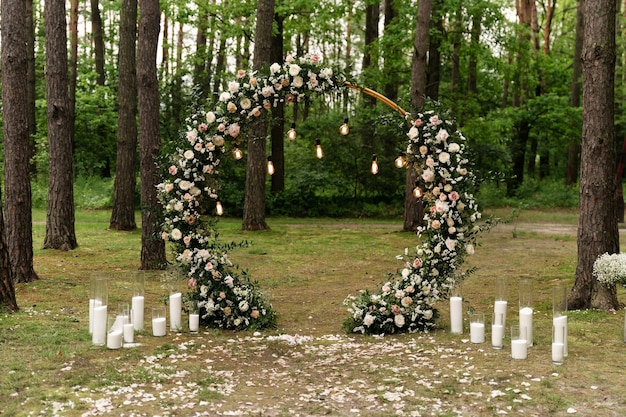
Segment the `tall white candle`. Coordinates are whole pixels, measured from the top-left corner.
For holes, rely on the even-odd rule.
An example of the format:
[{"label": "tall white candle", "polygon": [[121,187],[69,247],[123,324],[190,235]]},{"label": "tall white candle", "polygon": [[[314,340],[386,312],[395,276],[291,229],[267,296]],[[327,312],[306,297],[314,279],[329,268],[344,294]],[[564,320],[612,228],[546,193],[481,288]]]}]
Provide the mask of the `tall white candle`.
[{"label": "tall white candle", "polygon": [[189,328],[190,332],[198,332],[199,328],[199,314],[197,313],[193,313],[189,314]]},{"label": "tall white candle", "polygon": [[503,325],[503,327],[506,323],[506,315],[508,303],[506,300],[496,300],[494,304],[494,309],[495,317],[497,321],[493,324]]},{"label": "tall white candle", "polygon": [[462,301],[462,297],[452,296],[454,297],[450,297],[450,311],[451,329],[451,333],[455,334],[459,334],[463,333],[463,324]]},{"label": "tall white candle", "polygon": [[125,343],[133,343],[134,341],[134,325],[131,323],[125,323],[123,327],[123,338]]},{"label": "tall white candle", "polygon": [[496,349],[501,349],[503,345],[504,330],[505,326],[501,324],[492,324],[492,347]]},{"label": "tall white candle", "polygon": [[89,334],[92,334],[93,332],[93,316],[96,300],[92,298],[90,298],[89,301]]},{"label": "tall white candle", "polygon": [[106,344],[107,334],[107,306],[106,305],[102,306],[94,306],[93,328],[92,339],[92,344],[102,346]]},{"label": "tall white candle", "polygon": [[144,296],[137,295],[132,297],[132,319],[133,325],[135,330],[139,331],[143,330],[144,326]]},{"label": "tall white candle", "polygon": [[555,364],[562,364],[564,360],[564,343],[554,342],[552,344],[552,362]]},{"label": "tall white candle", "polygon": [[484,323],[477,322],[473,322],[471,323],[470,324],[470,341],[473,343],[483,343],[485,340],[485,327]]},{"label": "tall white candle", "polygon": [[516,339],[511,341],[511,354],[513,359],[527,359],[527,340],[523,339]]},{"label": "tall white candle", "polygon": [[533,309],[530,307],[525,307],[520,309],[519,314],[519,319],[520,333],[526,337],[527,343],[529,347],[533,346]]},{"label": "tall white candle", "polygon": [[163,317],[152,318],[152,324],[153,336],[161,337],[166,335],[166,319],[167,318]]},{"label": "tall white candle", "polygon": [[114,327],[114,330],[108,332],[107,337],[107,347],[110,349],[116,349],[121,348],[122,344],[122,342],[123,332],[121,328]]},{"label": "tall white candle", "polygon": [[562,343],[563,345],[563,352],[564,356],[567,356],[567,316],[563,315],[562,316],[554,317],[553,320],[553,327],[554,331],[553,342]]},{"label": "tall white candle", "polygon": [[182,328],[182,294],[179,292],[170,295],[169,299],[170,321],[170,327],[171,331],[180,331]]}]

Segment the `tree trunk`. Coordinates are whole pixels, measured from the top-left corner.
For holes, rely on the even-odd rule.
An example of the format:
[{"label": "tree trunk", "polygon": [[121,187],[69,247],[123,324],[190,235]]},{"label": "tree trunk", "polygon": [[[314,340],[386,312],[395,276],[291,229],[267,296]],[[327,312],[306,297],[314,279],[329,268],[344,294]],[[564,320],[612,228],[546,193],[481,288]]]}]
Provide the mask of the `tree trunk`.
[{"label": "tree trunk", "polygon": [[476,9],[472,18],[471,40],[468,67],[467,90],[469,94],[478,94],[477,81],[477,62],[480,45],[480,38],[482,30],[482,10]]},{"label": "tree trunk", "polygon": [[[285,123],[284,115],[285,111],[285,106],[284,102],[280,102],[277,106],[272,109],[272,119],[270,131],[271,139],[271,153],[275,171],[271,178],[271,193],[278,193],[285,190],[285,167],[284,144],[285,135],[284,131]],[[283,51],[284,47],[283,30],[284,17],[276,13],[274,19],[277,30],[273,31],[272,40],[272,56],[270,60],[272,63],[277,62],[283,64]]]},{"label": "tree trunk", "polygon": [[397,71],[399,61],[401,61],[402,51],[397,47],[391,47],[397,45],[394,35],[398,32],[397,15],[398,15],[397,8],[394,1],[390,0],[384,0],[384,30],[383,38],[392,38],[389,42],[385,41],[385,46],[381,52],[383,56],[384,68],[385,73],[383,90],[386,97],[393,101],[397,101],[399,83]]},{"label": "tree trunk", "polygon": [[135,199],[137,160],[137,95],[136,62],[137,14],[137,0],[122,0],[120,16],[120,35],[118,59],[119,73],[118,96],[118,129],[116,163],[116,172],[114,188],[113,206],[110,223],[110,228],[114,230],[136,230],[135,211]]},{"label": "tree trunk", "polygon": [[[581,60],[584,30],[584,23],[583,14],[584,0],[578,0],[576,23],[575,46],[573,61],[572,80],[570,90],[570,105],[573,107],[580,107],[582,67],[582,60]],[[575,184],[578,178],[580,154],[580,145],[578,139],[573,139],[569,141],[568,150],[568,155],[566,175],[566,185],[570,186]]]},{"label": "tree trunk", "polygon": [[[2,17],[2,87],[5,199],[7,225],[0,224],[0,231],[2,239],[0,251],[0,281],[7,280],[7,272],[3,270],[5,252],[8,253],[13,272],[10,277],[18,282],[30,282],[38,279],[33,266],[32,209],[30,174],[29,118],[28,75],[29,44],[25,41],[30,30],[26,25],[28,12],[17,2],[3,1],[1,13]],[[5,283],[0,299],[0,306],[5,303],[5,295],[10,298],[9,291],[13,288],[8,288]],[[15,301],[13,292],[13,304]]]},{"label": "tree trunk", "polygon": [[159,0],[142,0],[140,7],[140,18],[138,39],[137,76],[139,119],[140,164],[141,184],[142,241],[141,258],[141,270],[163,269],[166,265],[165,246],[160,236],[160,206],[157,199],[156,187],[160,182],[160,173],[156,162],[160,152],[159,111],[159,93],[156,66],[160,18]]},{"label": "tree trunk", "polygon": [[430,28],[427,76],[426,91],[426,97],[436,101],[439,100],[439,93],[441,58],[440,50],[444,34],[443,15],[442,17],[443,0],[435,0],[430,21],[431,28]]},{"label": "tree trunk", "polygon": [[208,82],[209,76],[207,68],[207,35],[209,20],[209,9],[207,4],[199,3],[197,30],[196,39],[196,52],[194,58],[193,77],[194,83],[199,89],[200,99],[205,99],[210,91],[210,88]]},{"label": "tree trunk", "polygon": [[[426,84],[426,57],[428,49],[428,37],[431,9],[431,0],[419,0],[418,5],[418,13],[414,40],[413,51],[411,81],[411,104],[414,109],[420,110],[424,107],[425,101],[424,97]],[[408,165],[405,186],[405,193],[403,230],[414,232],[422,222],[423,218],[423,203],[413,197],[413,191],[416,183],[417,175],[414,166]]]},{"label": "tree trunk", "polygon": [[601,284],[595,279],[592,272],[594,263],[598,256],[604,253],[619,253],[619,238],[617,220],[617,212],[615,163],[614,100],[615,38],[615,20],[616,6],[614,0],[585,1],[584,14],[584,38],[582,55],[583,75],[583,119],[580,190],[580,209],[578,231],[578,265],[576,271],[576,280],[568,301],[568,308],[573,309],[595,308],[606,310],[619,308],[615,287],[611,288]]},{"label": "tree trunk", "polygon": [[[5,233],[5,223],[0,202],[0,312],[6,312],[10,313],[17,312],[19,308],[16,301],[14,283],[14,276],[10,261],[9,256]],[[7,1],[2,1],[3,28],[7,28],[7,16],[10,14],[4,6]],[[4,48],[6,47],[4,31],[2,37],[3,53],[4,56]]]},{"label": "tree trunk", "polygon": [[[376,90],[376,86],[372,83],[378,78],[372,74],[372,70],[378,70],[378,63],[377,42],[379,35],[380,5],[379,1],[373,2],[366,2],[365,17],[364,47],[362,64],[363,82]],[[375,105],[376,101],[373,97],[364,97],[364,105],[370,107]]]},{"label": "tree trunk", "polygon": [[[248,140],[248,154],[246,170],[246,184],[242,230],[269,230],[265,220],[265,183],[266,153],[265,149],[268,124],[266,114],[264,114],[252,123]],[[274,12],[274,0],[258,0],[256,22],[253,67],[257,71],[265,64],[270,64],[272,53],[272,31]]]},{"label": "tree trunk", "polygon": [[46,232],[43,247],[47,249],[71,250],[77,247],[74,222],[75,222],[73,188],[72,131],[72,110],[68,92],[68,73],[67,40],[65,14],[65,2],[61,0],[45,0],[46,62],[47,121],[48,131],[49,161],[49,175],[48,200],[46,222]]},{"label": "tree trunk", "polygon": [[99,0],[91,0],[91,16],[92,32],[95,56],[95,71],[97,75],[96,84],[103,86],[105,83],[105,70],[104,43],[103,28],[99,5]]},{"label": "tree trunk", "polygon": [[25,0],[26,10],[26,16],[25,27],[27,30],[27,36],[26,40],[27,46],[27,59],[28,63],[27,74],[27,116],[29,131],[29,160],[31,174],[36,174],[36,165],[33,159],[36,153],[36,146],[34,138],[37,132],[36,109],[36,76],[35,69],[36,65],[35,54],[35,36],[33,0]]}]

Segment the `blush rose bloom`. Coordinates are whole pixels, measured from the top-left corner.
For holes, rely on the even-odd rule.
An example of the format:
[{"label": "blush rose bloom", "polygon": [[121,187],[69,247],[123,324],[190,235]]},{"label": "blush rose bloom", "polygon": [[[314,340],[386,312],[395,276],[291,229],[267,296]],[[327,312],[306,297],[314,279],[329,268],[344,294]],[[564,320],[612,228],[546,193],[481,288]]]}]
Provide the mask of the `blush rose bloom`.
[{"label": "blush rose bloom", "polygon": [[260,315],[259,311],[255,309],[256,310],[254,310],[250,313],[250,317],[254,319],[258,318]]},{"label": "blush rose bloom", "polygon": [[394,324],[398,327],[400,328],[404,326],[405,324],[405,319],[403,315],[401,314],[397,314],[394,318]]},{"label": "blush rose bloom", "polygon": [[208,124],[211,124],[215,122],[216,121],[216,117],[214,112],[208,112],[206,115],[206,120]]},{"label": "blush rose bloom", "polygon": [[363,324],[368,327],[369,327],[374,323],[375,319],[372,315],[368,313],[368,314],[365,315],[363,319]]},{"label": "blush rose bloom", "polygon": [[168,168],[169,175],[176,175],[178,171],[177,167],[173,165]]},{"label": "blush rose bloom", "polygon": [[426,169],[422,174],[422,179],[426,182],[432,182],[434,179],[435,175],[433,171],[429,169]]},{"label": "blush rose bloom", "polygon": [[171,237],[172,239],[177,241],[181,239],[182,237],[182,233],[179,229],[175,228],[171,231]]}]

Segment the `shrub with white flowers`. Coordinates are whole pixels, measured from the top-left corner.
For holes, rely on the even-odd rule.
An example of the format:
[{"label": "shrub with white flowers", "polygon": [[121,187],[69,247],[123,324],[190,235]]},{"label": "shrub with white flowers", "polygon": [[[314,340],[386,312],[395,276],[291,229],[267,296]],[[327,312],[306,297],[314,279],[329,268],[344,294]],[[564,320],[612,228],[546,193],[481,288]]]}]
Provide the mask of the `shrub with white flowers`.
[{"label": "shrub with white flowers", "polygon": [[622,253],[614,254],[604,253],[595,260],[593,267],[593,274],[598,281],[608,286],[613,287],[618,284],[626,284],[626,253]]},{"label": "shrub with white flowers", "polygon": [[450,289],[462,281],[471,270],[460,270],[466,256],[473,253],[477,234],[486,227],[477,224],[481,216],[472,193],[475,185],[475,178],[468,168],[468,161],[465,155],[465,138],[445,114],[426,110],[411,123],[407,134],[409,141],[406,152],[409,169],[416,169],[424,206],[424,224],[418,231],[421,242],[410,254],[408,249],[398,258],[406,261],[404,267],[390,276],[377,292],[363,291],[358,295],[349,296],[344,302],[350,314],[344,323],[346,331],[373,334],[426,331],[434,327],[438,314],[435,303],[448,297]]}]

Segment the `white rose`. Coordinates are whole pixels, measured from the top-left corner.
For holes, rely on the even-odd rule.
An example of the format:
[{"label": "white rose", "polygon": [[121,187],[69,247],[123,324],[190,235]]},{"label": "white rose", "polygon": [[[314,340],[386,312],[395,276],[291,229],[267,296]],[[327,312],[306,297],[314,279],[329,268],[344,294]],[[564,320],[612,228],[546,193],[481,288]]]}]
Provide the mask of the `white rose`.
[{"label": "white rose", "polygon": [[271,74],[275,74],[281,71],[281,65],[277,63],[273,63],[270,67],[270,70]]},{"label": "white rose", "polygon": [[455,240],[448,238],[447,238],[445,242],[446,247],[451,251],[455,249],[456,244],[456,240]]},{"label": "white rose", "polygon": [[264,97],[268,97],[274,94],[274,88],[271,86],[266,86],[262,88],[261,93]]},{"label": "white rose", "polygon": [[368,327],[372,325],[373,324],[375,319],[372,315],[368,313],[368,314],[365,315],[363,320],[363,324]]},{"label": "white rose", "polygon": [[426,182],[432,182],[434,179],[435,175],[433,171],[429,169],[428,169],[424,171],[422,175],[422,179]]},{"label": "white rose", "polygon": [[184,152],[183,156],[188,160],[193,160],[195,156],[193,151],[192,150],[188,150]]},{"label": "white rose", "polygon": [[230,93],[226,92],[222,92],[219,97],[219,101],[223,102],[227,102],[229,101],[231,97]]},{"label": "white rose", "polygon": [[299,74],[301,69],[299,65],[295,64],[291,64],[289,67],[289,74],[294,77],[298,75]]},{"label": "white rose", "polygon": [[412,126],[407,134],[408,138],[412,140],[416,139],[419,135],[419,130],[416,128],[418,127]]},{"label": "white rose", "polygon": [[239,304],[239,309],[240,311],[245,312],[249,309],[249,305],[247,301],[246,300],[242,300]]},{"label": "white rose", "polygon": [[182,233],[179,229],[175,228],[172,230],[170,235],[173,240],[180,240],[182,237]]},{"label": "white rose", "polygon": [[180,212],[182,211],[184,207],[182,202],[179,201],[174,204],[174,210]]},{"label": "white rose", "polygon": [[208,112],[206,115],[206,117],[207,123],[211,124],[215,122],[216,121],[216,117],[214,112]]},{"label": "white rose", "polygon": [[475,253],[475,249],[473,244],[467,244],[466,246],[466,250],[467,254],[472,255]]},{"label": "white rose", "polygon": [[239,90],[240,85],[239,83],[235,81],[232,81],[228,83],[228,88],[230,93],[233,94],[237,93]]},{"label": "white rose", "polygon": [[323,68],[320,72],[320,77],[328,79],[328,78],[332,77],[333,73],[332,69],[327,67],[325,68]]},{"label": "white rose", "polygon": [[403,315],[401,314],[399,314],[394,317],[394,324],[398,327],[400,328],[404,326],[405,324],[405,319]]},{"label": "white rose", "polygon": [[401,273],[401,274],[403,278],[404,279],[408,278],[408,277],[410,274],[410,270],[408,268],[404,268]]},{"label": "white rose", "polygon": [[293,79],[292,84],[294,87],[299,88],[303,86],[304,85],[304,81],[302,77],[300,76],[295,76]]},{"label": "white rose", "polygon": [[405,292],[399,289],[395,291],[395,297],[399,299],[403,298],[405,294],[403,293]]},{"label": "white rose", "polygon": [[185,191],[190,189],[192,187],[192,183],[190,181],[184,180],[182,181],[180,181],[179,186],[180,189]]},{"label": "white rose", "polygon": [[449,135],[449,133],[444,129],[440,129],[436,136],[436,140],[439,142],[444,142],[448,139]]},{"label": "white rose", "polygon": [[187,138],[189,142],[193,144],[196,141],[197,137],[197,132],[196,130],[192,130],[187,132]]},{"label": "white rose", "polygon": [[438,158],[441,163],[449,163],[450,159],[450,154],[446,152],[441,152]]},{"label": "white rose", "polygon": [[450,143],[448,147],[448,151],[452,153],[455,153],[460,151],[460,146],[456,143],[452,142],[454,143]]},{"label": "white rose", "polygon": [[433,316],[433,314],[432,310],[427,310],[423,312],[423,316],[426,320],[430,320]]},{"label": "white rose", "polygon": [[252,103],[250,99],[246,98],[243,98],[240,102],[240,107],[245,110],[247,110],[251,107]]}]

